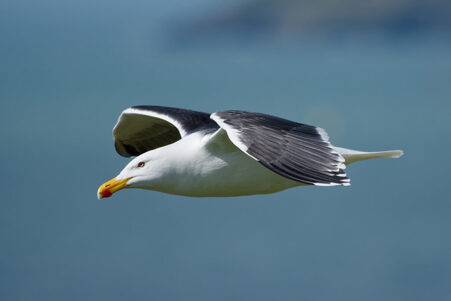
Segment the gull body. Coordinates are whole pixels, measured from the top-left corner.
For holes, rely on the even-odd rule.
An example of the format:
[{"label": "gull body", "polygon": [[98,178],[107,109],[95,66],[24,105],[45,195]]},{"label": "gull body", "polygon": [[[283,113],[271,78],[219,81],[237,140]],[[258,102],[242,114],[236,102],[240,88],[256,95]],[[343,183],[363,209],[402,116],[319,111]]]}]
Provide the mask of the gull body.
[{"label": "gull body", "polygon": [[274,193],[292,187],[299,186],[304,184],[283,177],[269,170],[244,153],[225,137],[226,142],[222,144],[208,144],[211,134],[204,136],[200,133],[194,133],[174,143],[148,152],[136,158],[118,175],[117,179],[124,179],[130,176],[130,170],[140,162],[151,162],[148,168],[153,171],[147,173],[144,169],[137,171],[145,173],[140,176],[136,176],[128,182],[128,187],[152,190],[167,193],[195,197],[220,197]]}]

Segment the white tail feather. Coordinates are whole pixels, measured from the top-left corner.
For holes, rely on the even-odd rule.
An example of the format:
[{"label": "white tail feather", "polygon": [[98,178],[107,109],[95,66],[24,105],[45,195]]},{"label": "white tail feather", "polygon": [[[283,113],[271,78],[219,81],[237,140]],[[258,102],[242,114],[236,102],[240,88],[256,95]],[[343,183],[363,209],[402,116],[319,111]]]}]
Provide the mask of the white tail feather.
[{"label": "white tail feather", "polygon": [[365,152],[352,150],[338,147],[335,147],[336,151],[342,155],[345,160],[345,164],[349,164],[357,161],[378,158],[398,158],[402,156],[404,154],[402,150],[395,150],[376,152]]}]

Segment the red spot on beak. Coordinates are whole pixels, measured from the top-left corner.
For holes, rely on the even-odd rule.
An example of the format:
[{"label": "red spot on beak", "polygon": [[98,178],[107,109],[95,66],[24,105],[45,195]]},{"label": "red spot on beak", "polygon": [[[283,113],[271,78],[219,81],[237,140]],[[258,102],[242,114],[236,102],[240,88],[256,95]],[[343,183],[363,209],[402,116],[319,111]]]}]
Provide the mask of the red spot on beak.
[{"label": "red spot on beak", "polygon": [[102,191],[102,198],[104,198],[111,197],[112,195],[112,194],[110,190],[106,189],[107,190]]}]

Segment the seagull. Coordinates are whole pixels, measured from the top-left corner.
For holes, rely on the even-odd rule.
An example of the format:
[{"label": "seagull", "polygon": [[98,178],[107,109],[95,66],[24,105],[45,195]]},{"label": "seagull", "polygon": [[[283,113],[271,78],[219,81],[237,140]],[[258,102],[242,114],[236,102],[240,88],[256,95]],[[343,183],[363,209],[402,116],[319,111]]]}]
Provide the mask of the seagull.
[{"label": "seagull", "polygon": [[138,188],[191,197],[227,197],[274,193],[293,187],[310,185],[321,186],[350,185],[350,180],[344,171],[347,165],[356,161],[377,158],[398,158],[404,154],[401,150],[377,152],[363,152],[332,146],[325,130],[321,128],[291,121],[270,115],[236,110],[219,111],[211,114],[184,109],[159,106],[133,106],[123,111],[113,130],[113,134],[116,151],[123,157],[134,157],[117,176],[100,186],[97,193],[99,199],[109,197],[116,192],[125,188]]}]

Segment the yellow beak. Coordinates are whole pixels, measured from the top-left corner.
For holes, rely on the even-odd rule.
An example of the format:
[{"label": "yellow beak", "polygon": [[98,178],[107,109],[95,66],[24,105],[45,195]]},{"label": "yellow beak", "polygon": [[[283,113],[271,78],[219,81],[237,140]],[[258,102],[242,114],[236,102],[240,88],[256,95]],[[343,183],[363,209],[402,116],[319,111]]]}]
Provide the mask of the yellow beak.
[{"label": "yellow beak", "polygon": [[129,178],[118,180],[115,177],[100,186],[97,192],[97,195],[99,200],[106,197],[109,197],[117,191],[121,190],[127,186],[126,182],[127,183],[131,178]]}]

